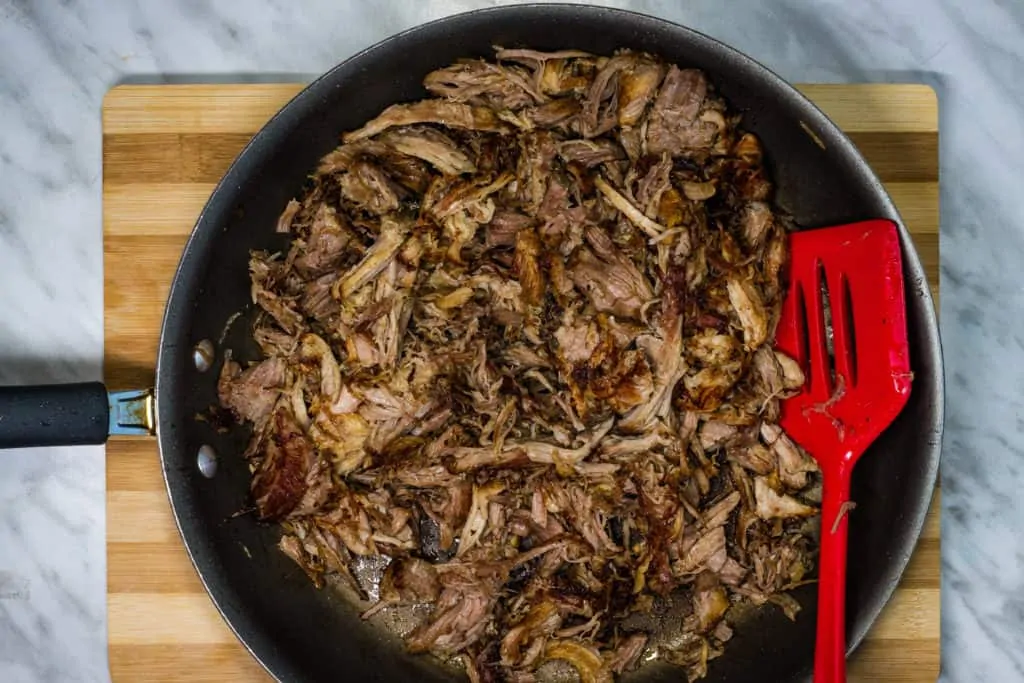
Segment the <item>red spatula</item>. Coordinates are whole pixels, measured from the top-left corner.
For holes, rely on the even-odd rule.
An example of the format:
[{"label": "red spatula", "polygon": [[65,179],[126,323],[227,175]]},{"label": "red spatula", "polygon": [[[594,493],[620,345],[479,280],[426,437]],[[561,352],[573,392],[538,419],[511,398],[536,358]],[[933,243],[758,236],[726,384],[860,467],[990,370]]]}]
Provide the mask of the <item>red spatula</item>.
[{"label": "red spatula", "polygon": [[781,425],[819,463],[823,478],[818,614],[814,674],[814,683],[841,683],[845,681],[845,598],[848,516],[852,469],[856,461],[899,413],[909,398],[911,383],[900,244],[896,224],[886,220],[874,220],[835,227],[796,232],[791,235],[790,285],[776,337],[777,347],[798,360],[807,379],[802,393],[781,403]]}]

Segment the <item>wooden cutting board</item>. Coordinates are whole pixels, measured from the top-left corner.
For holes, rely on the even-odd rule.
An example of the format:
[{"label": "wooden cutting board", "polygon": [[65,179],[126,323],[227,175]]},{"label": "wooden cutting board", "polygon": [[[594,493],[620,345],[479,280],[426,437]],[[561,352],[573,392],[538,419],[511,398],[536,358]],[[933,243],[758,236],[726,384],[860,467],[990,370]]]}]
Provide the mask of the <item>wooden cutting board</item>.
[{"label": "wooden cutting board", "polygon": [[[105,314],[105,379],[112,389],[152,386],[161,316],[179,253],[209,193],[243,145],[302,86],[293,84],[121,86],[110,91],[103,104],[103,194]],[[168,505],[155,440],[115,439],[107,446],[107,524],[109,663],[114,682],[265,681],[270,679],[230,631],[210,601],[185,553]],[[927,270],[933,293],[937,296],[939,260],[938,117],[936,96],[929,87],[918,85],[807,85],[800,88],[850,135],[883,180],[910,229]],[[939,673],[940,559],[939,496],[935,498],[923,536],[902,583],[850,665],[850,681],[934,681]]]}]

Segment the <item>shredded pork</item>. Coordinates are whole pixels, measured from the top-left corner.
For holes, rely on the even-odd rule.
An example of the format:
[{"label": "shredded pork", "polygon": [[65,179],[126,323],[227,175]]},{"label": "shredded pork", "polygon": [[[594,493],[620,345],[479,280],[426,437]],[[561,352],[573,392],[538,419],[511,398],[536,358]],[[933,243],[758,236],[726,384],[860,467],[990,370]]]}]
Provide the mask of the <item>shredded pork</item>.
[{"label": "shredded pork", "polygon": [[[811,574],[815,547],[805,519],[819,513],[812,495],[818,468],[778,427],[778,403],[803,385],[800,366],[771,347],[784,289],[785,229],[774,210],[759,145],[702,74],[626,50],[608,58],[575,51],[498,50],[496,61],[466,60],[426,76],[427,100],[390,106],[323,159],[305,193],[285,207],[276,228],[294,237],[287,253],[252,253],[252,297],[260,312],[253,331],[265,357],[247,367],[227,358],[219,385],[221,404],[254,429],[250,448],[253,496],[259,517],[284,529],[281,547],[320,587],[330,576],[349,581],[367,598],[367,619],[389,609],[420,604],[423,617],[405,636],[410,649],[462,662],[473,680],[533,680],[555,659],[574,668],[582,681],[607,681],[657,655],[699,679],[733,634],[729,610],[742,603],[796,605],[785,591]],[[671,640],[628,624],[669,602],[688,606]],[[355,564],[375,556],[389,562],[377,591],[368,594],[353,578]]]}]

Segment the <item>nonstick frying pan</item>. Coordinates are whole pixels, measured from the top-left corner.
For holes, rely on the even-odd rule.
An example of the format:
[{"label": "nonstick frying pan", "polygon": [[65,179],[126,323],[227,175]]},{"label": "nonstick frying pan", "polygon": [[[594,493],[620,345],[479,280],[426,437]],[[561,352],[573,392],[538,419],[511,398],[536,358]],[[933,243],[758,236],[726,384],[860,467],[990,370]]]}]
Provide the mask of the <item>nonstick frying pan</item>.
[{"label": "nonstick frying pan", "polygon": [[[240,455],[248,436],[238,431],[223,434],[194,417],[216,401],[216,381],[223,348],[233,348],[236,357],[256,357],[245,314],[229,323],[236,312],[251,310],[247,265],[250,249],[283,249],[286,237],[274,233],[275,220],[288,200],[299,193],[316,160],[337,145],[340,132],[357,127],[392,103],[426,96],[420,81],[427,72],[466,56],[490,56],[494,45],[551,50],[573,47],[605,55],[623,47],[652,52],[676,64],[702,68],[763,142],[778,202],[804,228],[886,217],[900,224],[914,388],[905,410],[864,457],[856,471],[852,496],[859,503],[850,525],[848,639],[852,650],[862,639],[897,585],[919,536],[934,487],[939,458],[943,407],[942,361],[935,312],[920,260],[890,198],[855,147],[821,111],[775,74],[740,53],[701,34],[655,18],[617,10],[573,5],[530,5],[481,10],[443,19],[396,35],[338,65],[298,94],[248,144],[211,195],[182,254],[164,316],[154,391],[110,393],[100,384],[0,388],[0,447],[102,443],[110,433],[156,433],[169,497],[185,545],[209,594],[237,636],[270,673],[282,681],[451,681],[453,673],[428,657],[406,655],[397,639],[362,623],[355,609],[332,590],[315,590],[299,567],[276,549],[277,531],[236,512],[248,506],[248,471]],[[814,645],[814,586],[804,586],[794,594],[805,609],[794,624],[775,609],[763,609],[740,625],[724,656],[712,663],[707,681],[796,681],[809,677]],[[678,681],[681,671],[652,663],[627,678],[639,681]],[[228,326],[212,368],[194,358],[199,341],[220,339]],[[215,476],[198,455],[205,445],[220,455]]]}]

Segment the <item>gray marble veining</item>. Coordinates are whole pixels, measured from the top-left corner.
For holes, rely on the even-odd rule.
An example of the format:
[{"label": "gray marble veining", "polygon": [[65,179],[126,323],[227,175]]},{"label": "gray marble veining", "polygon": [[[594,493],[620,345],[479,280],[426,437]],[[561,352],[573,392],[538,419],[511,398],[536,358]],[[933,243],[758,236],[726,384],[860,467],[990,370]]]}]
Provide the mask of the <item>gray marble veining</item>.
[{"label": "gray marble veining", "polygon": [[[948,371],[948,417],[943,464],[943,681],[1024,681],[1024,541],[1021,537],[1024,448],[1024,370],[1016,362],[1024,350],[1024,222],[1019,186],[1023,175],[1024,5],[1007,0],[862,1],[636,0],[605,3],[658,15],[695,27],[743,50],[792,81],[920,81],[937,88],[941,107],[942,239],[942,331]],[[0,383],[100,379],[102,352],[102,293],[100,103],[108,87],[125,80],[305,80],[389,34],[433,18],[495,3],[464,0],[370,5],[338,0],[312,2],[184,0],[176,3],[0,0],[0,365]],[[3,453],[0,468],[0,681],[108,681],[105,632],[104,469],[102,448],[50,449]]]}]

